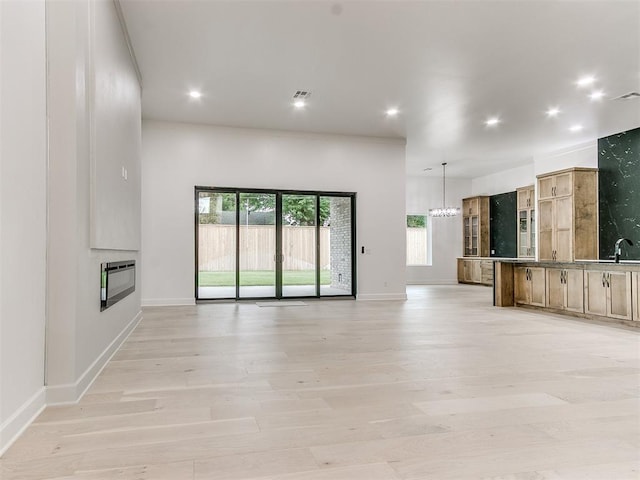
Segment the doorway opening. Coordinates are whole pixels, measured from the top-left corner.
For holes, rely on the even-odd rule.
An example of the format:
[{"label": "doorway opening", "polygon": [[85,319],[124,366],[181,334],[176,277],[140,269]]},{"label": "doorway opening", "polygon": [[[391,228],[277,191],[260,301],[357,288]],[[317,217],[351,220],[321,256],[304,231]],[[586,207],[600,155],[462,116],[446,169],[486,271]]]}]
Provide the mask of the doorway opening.
[{"label": "doorway opening", "polygon": [[356,296],[355,271],[355,193],[224,188],[196,186],[195,191],[195,264],[196,268],[195,289],[196,300],[266,299]]}]

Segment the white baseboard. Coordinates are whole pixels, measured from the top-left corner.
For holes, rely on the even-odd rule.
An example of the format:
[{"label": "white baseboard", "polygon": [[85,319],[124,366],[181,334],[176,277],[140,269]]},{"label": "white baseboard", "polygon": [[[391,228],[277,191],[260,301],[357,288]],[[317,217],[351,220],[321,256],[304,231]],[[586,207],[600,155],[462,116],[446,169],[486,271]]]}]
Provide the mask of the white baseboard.
[{"label": "white baseboard", "polygon": [[43,386],[37,392],[20,407],[4,422],[0,426],[0,458],[5,452],[45,408],[46,404],[46,392]]},{"label": "white baseboard", "polygon": [[439,279],[437,280],[412,280],[407,282],[407,285],[453,285],[458,284],[458,279]]},{"label": "white baseboard", "polygon": [[394,294],[390,293],[391,294],[358,294],[356,297],[358,301],[376,301],[381,300],[385,301],[396,300],[407,300],[407,296],[406,293],[398,293]]},{"label": "white baseboard", "polygon": [[143,307],[158,306],[189,306],[196,305],[195,298],[180,298],[146,299],[142,299],[141,303]]},{"label": "white baseboard", "polygon": [[46,386],[46,401],[47,405],[52,405],[73,404],[78,402],[110,360],[134,329],[142,318],[142,311],[139,311],[136,315],[127,325],[122,331],[86,370],[75,383],[50,386]]}]

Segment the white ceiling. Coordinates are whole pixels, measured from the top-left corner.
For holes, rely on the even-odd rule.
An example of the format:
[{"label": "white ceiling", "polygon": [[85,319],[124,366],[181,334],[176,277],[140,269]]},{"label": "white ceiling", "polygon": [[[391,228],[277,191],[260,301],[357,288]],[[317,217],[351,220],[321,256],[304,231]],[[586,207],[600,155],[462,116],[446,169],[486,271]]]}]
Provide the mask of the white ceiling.
[{"label": "white ceiling", "polygon": [[[256,1],[120,0],[143,80],[143,116],[148,118],[232,126],[407,138],[407,174],[423,174],[423,168],[433,167],[432,175],[441,175],[440,162],[448,161],[447,175],[473,177],[530,162],[533,155],[553,151],[640,126],[640,100],[612,100],[616,96],[640,90],[640,1],[341,1]],[[574,82],[584,74],[594,74],[607,97],[596,103],[587,97],[591,89],[578,89]],[[291,97],[298,88],[313,92],[304,112],[293,109]],[[498,115],[503,121],[497,128],[487,128],[483,122],[489,115]],[[557,119],[546,118],[544,111],[555,104],[563,111]],[[384,110],[395,105],[402,111],[397,118],[386,118]],[[201,89],[204,97],[196,102],[186,95],[190,89]],[[576,122],[585,125],[581,133],[572,133],[567,129]]]}]

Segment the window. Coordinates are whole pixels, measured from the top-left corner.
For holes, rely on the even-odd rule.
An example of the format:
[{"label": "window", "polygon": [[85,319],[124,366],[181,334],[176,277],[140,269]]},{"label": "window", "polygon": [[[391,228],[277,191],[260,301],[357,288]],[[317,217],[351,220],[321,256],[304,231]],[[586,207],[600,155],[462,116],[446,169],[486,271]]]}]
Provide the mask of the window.
[{"label": "window", "polygon": [[428,217],[425,215],[407,215],[407,221],[406,244],[407,249],[406,259],[407,265],[428,265],[428,238],[427,231]]}]

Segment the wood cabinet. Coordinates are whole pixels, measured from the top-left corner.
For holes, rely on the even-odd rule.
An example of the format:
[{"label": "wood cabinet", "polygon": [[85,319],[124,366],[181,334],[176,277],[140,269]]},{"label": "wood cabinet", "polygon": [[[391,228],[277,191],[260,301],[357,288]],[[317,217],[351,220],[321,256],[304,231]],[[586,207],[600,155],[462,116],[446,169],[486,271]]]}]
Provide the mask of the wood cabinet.
[{"label": "wood cabinet", "polygon": [[470,258],[458,258],[458,283],[467,283],[489,285],[493,285],[493,261],[488,259]]},{"label": "wood cabinet", "polygon": [[542,307],[556,313],[570,314],[582,318],[614,321],[640,327],[640,265],[628,263],[617,264],[605,262],[578,262],[563,264],[552,262],[534,262],[503,259],[495,259],[494,306],[511,306]]},{"label": "wood cabinet", "polygon": [[546,287],[545,268],[541,267],[534,267],[516,266],[514,269],[514,300],[516,304],[545,307],[546,303]]},{"label": "wood cabinet", "polygon": [[631,272],[619,271],[591,270],[584,270],[585,296],[585,313],[615,318],[625,320],[631,320],[633,316],[632,309],[632,281]]},{"label": "wood cabinet", "polygon": [[573,168],[561,171],[538,176],[538,257],[540,261],[571,262],[575,260],[598,259],[598,240],[597,219],[598,213],[597,170],[589,168]]},{"label": "wood cabinet", "polygon": [[463,222],[463,256],[485,257],[489,256],[489,196],[479,196],[464,199],[462,212]]},{"label": "wood cabinet", "polygon": [[481,276],[481,284],[492,286],[493,285],[494,271],[494,262],[491,260],[480,260]]},{"label": "wood cabinet", "polygon": [[550,308],[578,313],[584,313],[584,281],[582,269],[560,268],[546,268],[546,306]]},{"label": "wood cabinet", "polygon": [[518,225],[517,250],[519,258],[535,258],[535,186],[530,186],[517,189],[517,219]]},{"label": "wood cabinet", "polygon": [[462,283],[481,283],[481,270],[479,261],[463,259],[458,259],[458,281]]}]

